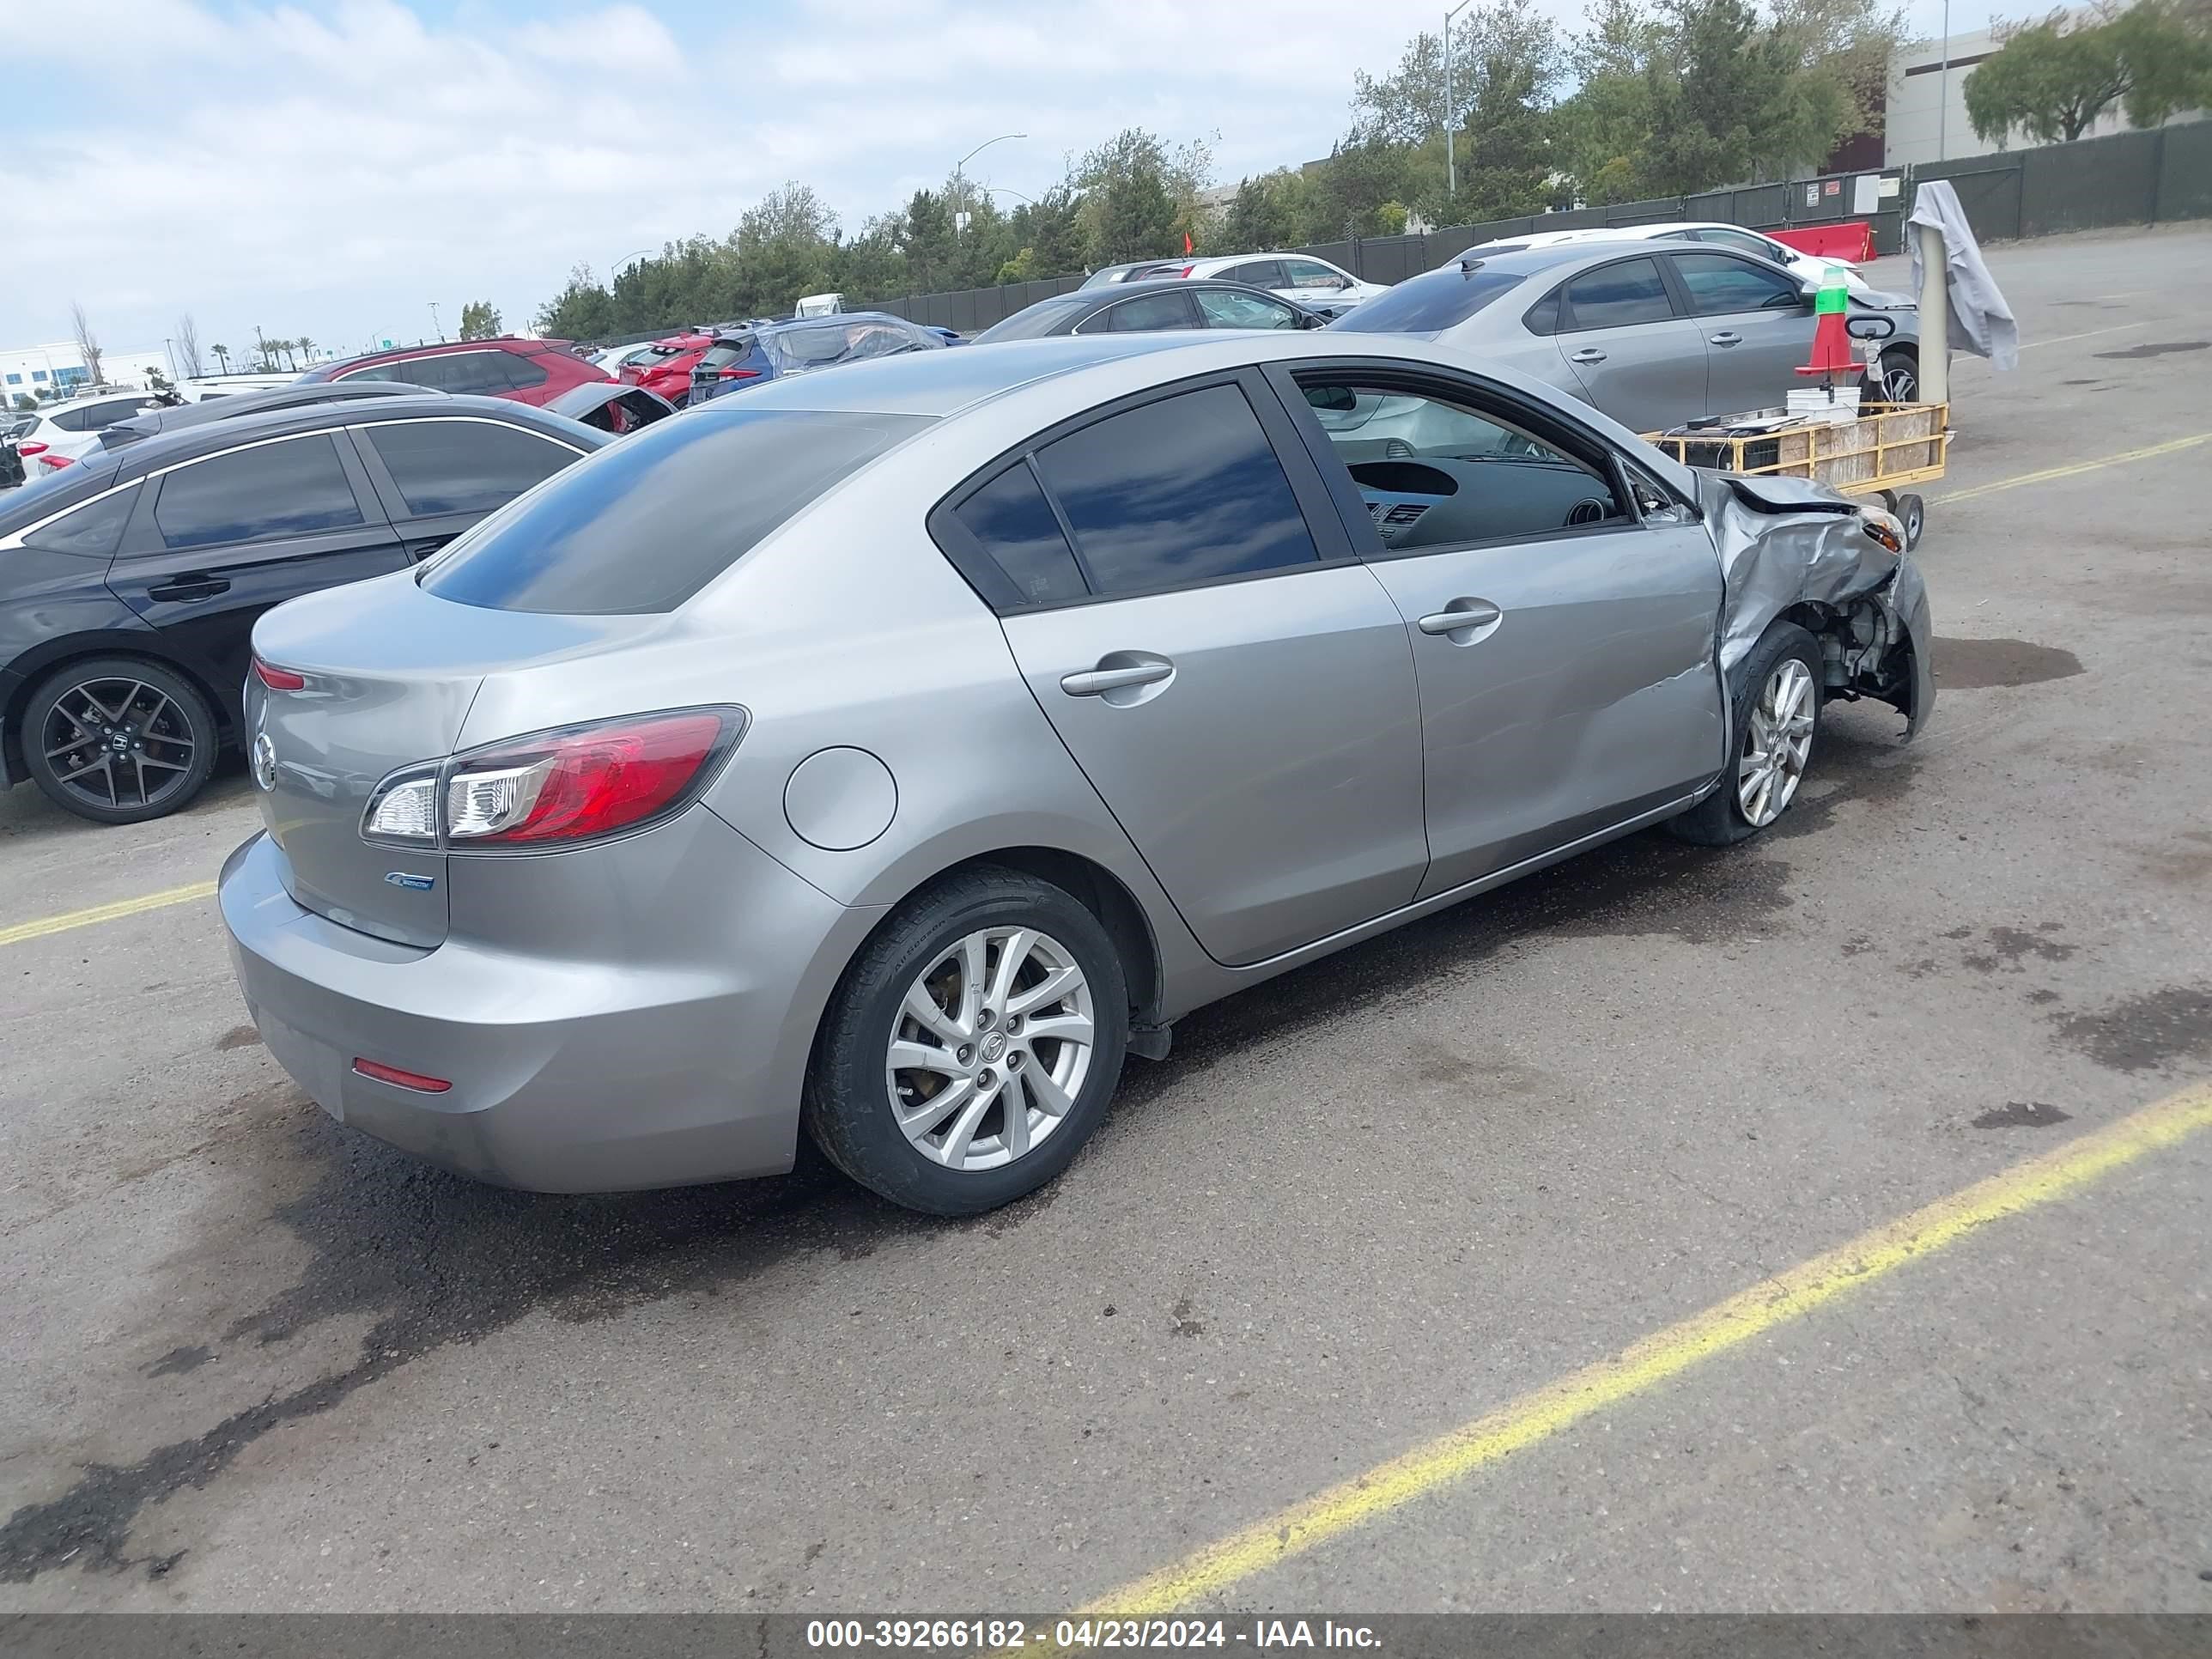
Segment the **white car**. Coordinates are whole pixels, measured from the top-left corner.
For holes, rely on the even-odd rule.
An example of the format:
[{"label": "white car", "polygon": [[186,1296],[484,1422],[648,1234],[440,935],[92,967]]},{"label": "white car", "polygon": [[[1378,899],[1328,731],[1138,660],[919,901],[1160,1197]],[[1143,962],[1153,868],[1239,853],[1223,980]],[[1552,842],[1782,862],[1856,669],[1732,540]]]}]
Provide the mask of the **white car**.
[{"label": "white car", "polygon": [[1133,268],[1123,281],[1176,276],[1235,281],[1266,289],[1310,308],[1334,314],[1386,291],[1388,285],[1365,283],[1328,262],[1309,255],[1278,252],[1164,260]]},{"label": "white car", "polygon": [[160,404],[150,392],[108,388],[40,407],[31,427],[21,434],[16,445],[28,483],[69,466],[99,447],[99,432],[110,425]]},{"label": "white car", "polygon": [[1844,272],[1848,289],[1863,299],[1876,295],[1853,261],[1808,254],[1759,233],[1733,225],[1705,222],[1684,222],[1542,232],[1502,238],[1469,249],[1448,264],[1455,264],[1467,258],[1557,244],[1628,240],[1677,240],[1705,242],[1766,259],[1787,270],[1802,281],[1818,282],[1826,269],[1833,265]]}]

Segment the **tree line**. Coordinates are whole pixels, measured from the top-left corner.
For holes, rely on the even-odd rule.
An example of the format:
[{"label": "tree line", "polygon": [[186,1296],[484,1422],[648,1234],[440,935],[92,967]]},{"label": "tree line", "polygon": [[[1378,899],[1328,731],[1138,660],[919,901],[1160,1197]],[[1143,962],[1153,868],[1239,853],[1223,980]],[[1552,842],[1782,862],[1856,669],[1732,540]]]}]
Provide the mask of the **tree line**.
[{"label": "tree line", "polygon": [[1184,250],[1232,252],[1400,232],[1415,217],[1433,225],[1475,222],[1580,204],[1602,204],[1799,175],[1869,123],[1893,49],[1906,38],[1902,10],[1873,0],[1591,0],[1583,27],[1571,36],[1527,0],[1482,0],[1452,25],[1449,74],[1440,33],[1417,33],[1388,75],[1355,74],[1347,129],[1325,159],[1242,179],[1224,210],[1201,212],[1199,196],[1215,182],[1209,140],[1176,144],[1144,129],[1129,129],[1071,162],[1062,179],[1033,200],[987,188],[958,173],[848,233],[811,185],[790,182],[745,212],[726,236],[693,235],[604,277],[583,264],[534,319],[541,332],[587,341],[689,321],[785,315],[801,294],[841,290],[852,301],[1060,276]]}]

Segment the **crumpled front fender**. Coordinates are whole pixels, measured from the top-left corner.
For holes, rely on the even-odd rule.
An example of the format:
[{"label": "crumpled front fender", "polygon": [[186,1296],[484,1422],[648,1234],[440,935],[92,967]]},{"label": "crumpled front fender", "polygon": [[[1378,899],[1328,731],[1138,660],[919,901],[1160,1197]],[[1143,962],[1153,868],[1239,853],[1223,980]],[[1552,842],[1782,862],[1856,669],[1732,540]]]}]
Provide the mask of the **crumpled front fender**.
[{"label": "crumpled front fender", "polygon": [[1923,726],[1935,702],[1929,606],[1924,582],[1910,556],[1893,552],[1867,532],[1869,508],[1820,484],[1789,477],[1748,477],[1699,470],[1695,475],[1705,520],[1722,568],[1724,588],[1718,651],[1723,669],[1733,671],[1778,618],[1796,607],[1813,605],[1846,626],[1855,612],[1873,609],[1861,628],[1875,637],[1853,642],[1854,655],[1869,653],[1879,672],[1831,690],[1890,701],[1908,716],[1907,739]]}]

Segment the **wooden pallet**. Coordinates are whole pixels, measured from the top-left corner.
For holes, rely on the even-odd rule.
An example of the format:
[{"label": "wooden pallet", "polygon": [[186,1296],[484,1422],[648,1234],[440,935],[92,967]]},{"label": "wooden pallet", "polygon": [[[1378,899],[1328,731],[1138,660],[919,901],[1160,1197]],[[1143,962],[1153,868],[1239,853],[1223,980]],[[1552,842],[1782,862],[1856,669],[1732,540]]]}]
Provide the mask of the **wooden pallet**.
[{"label": "wooden pallet", "polygon": [[1950,437],[1948,404],[1864,404],[1858,419],[1843,423],[1802,422],[1750,435],[1646,434],[1646,440],[1683,464],[1748,475],[1808,478],[1845,493],[1893,492],[1944,477]]}]

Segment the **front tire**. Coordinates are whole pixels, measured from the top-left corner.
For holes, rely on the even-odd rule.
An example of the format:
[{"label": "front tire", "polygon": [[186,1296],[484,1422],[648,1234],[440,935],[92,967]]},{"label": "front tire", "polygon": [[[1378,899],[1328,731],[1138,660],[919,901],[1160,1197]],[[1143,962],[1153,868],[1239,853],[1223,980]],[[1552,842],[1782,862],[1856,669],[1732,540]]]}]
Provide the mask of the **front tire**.
[{"label": "front tire", "polygon": [[1735,762],[1713,793],[1692,810],[1668,822],[1667,829],[1677,838],[1698,845],[1723,846],[1745,840],[1775,823],[1794,801],[1817,745],[1824,700],[1822,658],[1816,639],[1796,623],[1778,621],[1768,630],[1739,669],[1734,696],[1734,729],[1739,738]]},{"label": "front tire", "polygon": [[149,660],[119,657],[88,659],[63,667],[38,685],[26,706],[19,736],[27,770],[42,792],[64,809],[97,823],[118,824],[147,821],[179,810],[200,793],[214,769],[218,738],[216,718],[197,688],[174,671]]},{"label": "front tire", "polygon": [[1869,380],[1876,381],[1868,388],[1872,399],[1893,405],[1917,402],[1919,395],[1919,379],[1917,353],[1907,347],[1893,347],[1881,351],[1878,366],[1878,377],[1869,376]]},{"label": "front tire", "polygon": [[1059,887],[1012,869],[981,866],[959,873],[911,899],[870,942],[841,981],[818,1036],[804,1098],[803,1122],[829,1158],[860,1184],[906,1207],[946,1217],[981,1213],[1022,1197],[1060,1174],[1103,1119],[1125,1058],[1128,1017],[1126,974],[1107,932],[1088,908]]}]

